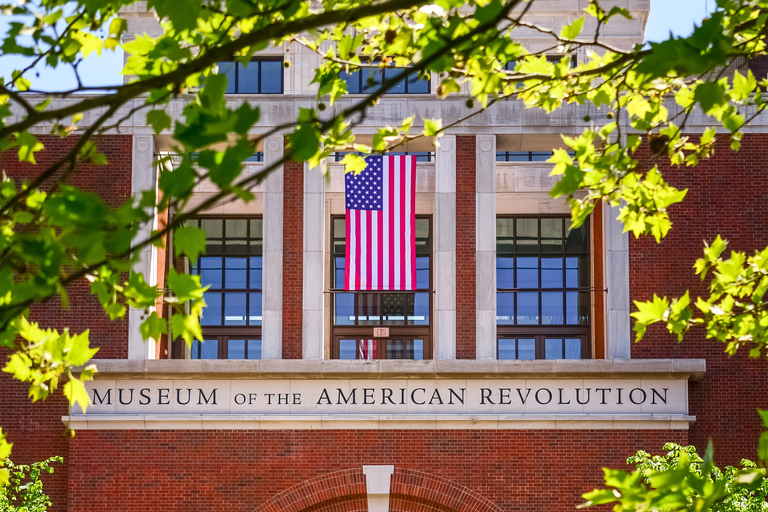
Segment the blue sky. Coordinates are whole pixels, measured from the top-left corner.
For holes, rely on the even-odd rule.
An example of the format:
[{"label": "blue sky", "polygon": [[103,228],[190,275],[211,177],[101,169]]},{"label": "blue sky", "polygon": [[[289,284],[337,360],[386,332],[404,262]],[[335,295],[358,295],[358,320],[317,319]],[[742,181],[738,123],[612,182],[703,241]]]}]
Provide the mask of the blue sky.
[{"label": "blue sky", "polygon": [[[651,0],[651,12],[646,29],[646,41],[659,41],[667,38],[670,33],[683,36],[690,33],[695,23],[700,21],[714,6],[716,0]],[[100,60],[93,55],[84,61],[80,68],[84,84],[96,86],[121,83],[120,73],[123,58],[122,53],[105,52]],[[34,88],[49,90],[54,88],[60,90],[65,87],[75,87],[76,81],[70,70],[55,71],[45,67],[38,69],[39,77],[31,76]],[[15,57],[0,57],[0,74],[7,75],[6,70],[17,68],[24,64]],[[0,16],[0,34],[4,34],[8,26],[4,16]]]}]

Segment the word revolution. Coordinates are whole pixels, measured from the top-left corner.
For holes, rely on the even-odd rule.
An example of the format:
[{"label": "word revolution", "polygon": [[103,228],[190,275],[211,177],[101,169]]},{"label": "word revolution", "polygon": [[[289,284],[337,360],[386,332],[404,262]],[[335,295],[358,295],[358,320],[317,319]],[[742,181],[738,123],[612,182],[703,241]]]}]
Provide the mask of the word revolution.
[{"label": "word revolution", "polygon": [[235,414],[407,414],[474,413],[511,414],[532,412],[565,414],[572,413],[686,414],[687,410],[687,388],[685,380],[628,381],[610,380],[570,380],[549,381],[518,380],[500,381],[466,380],[457,381],[432,380],[363,381],[359,380],[221,381],[160,380],[144,381],[96,381],[88,383],[88,392],[93,405],[87,409],[88,414],[230,413]]}]

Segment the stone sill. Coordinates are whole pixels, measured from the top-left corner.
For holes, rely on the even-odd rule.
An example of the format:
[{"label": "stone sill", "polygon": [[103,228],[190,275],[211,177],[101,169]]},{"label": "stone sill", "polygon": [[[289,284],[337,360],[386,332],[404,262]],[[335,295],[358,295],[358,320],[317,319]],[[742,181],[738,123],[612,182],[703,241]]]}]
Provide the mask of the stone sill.
[{"label": "stone sill", "polygon": [[687,430],[691,422],[695,421],[695,416],[672,414],[646,415],[628,414],[599,415],[570,414],[468,415],[437,415],[433,414],[417,415],[225,415],[167,414],[123,415],[87,414],[83,415],[62,416],[62,421],[77,430],[342,430],[424,429],[433,430],[445,429],[458,430],[521,430],[540,429],[573,430],[591,429],[660,430]]},{"label": "stone sill", "polygon": [[334,360],[94,360],[99,371],[94,379],[213,379],[217,378],[232,379],[335,379],[386,379],[397,378],[420,379],[445,379],[468,378],[480,379],[519,378],[546,378],[550,379],[592,377],[607,378],[623,378],[642,377],[700,380],[706,371],[706,361],[702,359],[646,359],[523,361],[475,360],[427,360],[423,361],[401,360],[357,361]]}]

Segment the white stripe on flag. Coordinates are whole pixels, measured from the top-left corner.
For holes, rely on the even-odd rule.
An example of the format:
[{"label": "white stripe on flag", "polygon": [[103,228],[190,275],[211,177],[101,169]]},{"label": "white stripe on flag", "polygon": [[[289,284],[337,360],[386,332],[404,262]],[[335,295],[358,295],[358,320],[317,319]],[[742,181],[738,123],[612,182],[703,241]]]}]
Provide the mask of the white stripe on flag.
[{"label": "white stripe on flag", "polygon": [[347,289],[351,290],[355,290],[355,277],[357,273],[357,269],[355,263],[356,260],[355,255],[357,250],[358,250],[355,232],[356,223],[355,222],[356,213],[353,209],[348,216],[350,224],[349,228],[350,240],[347,241],[351,248],[349,261],[347,263],[349,266],[349,280]]},{"label": "white stripe on flag", "polygon": [[371,285],[370,289],[377,290],[379,289],[379,269],[380,265],[378,260],[379,256],[378,251],[378,219],[381,212],[374,211],[370,212],[371,216],[371,229],[370,238],[371,262],[372,266],[370,270],[371,281]]},{"label": "white stripe on flag", "polygon": [[398,156],[390,157],[394,162],[394,183],[390,192],[394,197],[394,207],[393,218],[395,229],[394,249],[390,255],[394,260],[395,290],[401,290],[401,278],[402,274],[401,261],[402,241],[401,220],[401,203],[403,199],[402,194],[401,165],[400,167],[401,158]]},{"label": "white stripe on flag", "polygon": [[390,226],[389,189],[390,185],[389,172],[389,158],[385,156],[383,159],[383,208],[382,212],[383,222],[383,247],[381,264],[383,272],[383,289],[387,290],[391,288],[389,286],[390,274],[390,257],[392,241],[389,236],[390,230]]},{"label": "white stripe on flag", "polygon": [[412,282],[412,252],[414,248],[410,242],[412,236],[411,229],[411,217],[413,213],[411,210],[411,182],[413,170],[411,164],[412,159],[409,155],[405,157],[405,182],[403,185],[403,195],[405,216],[404,221],[404,237],[403,235],[405,254],[405,282],[407,290],[415,289],[415,283]]}]

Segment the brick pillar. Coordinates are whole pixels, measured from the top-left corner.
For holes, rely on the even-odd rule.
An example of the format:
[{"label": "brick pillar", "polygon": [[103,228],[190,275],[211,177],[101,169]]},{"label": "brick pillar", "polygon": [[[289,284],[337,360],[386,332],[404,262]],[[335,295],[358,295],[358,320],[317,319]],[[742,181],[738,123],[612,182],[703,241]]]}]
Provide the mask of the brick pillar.
[{"label": "brick pillar", "polygon": [[476,214],[476,137],[472,136],[456,136],[456,304],[456,359],[474,359],[476,355]]},{"label": "brick pillar", "polygon": [[291,162],[284,164],[283,224],[283,288],[282,355],[283,359],[302,359],[302,318],[303,312],[302,301],[303,255],[304,164],[295,162]]}]

